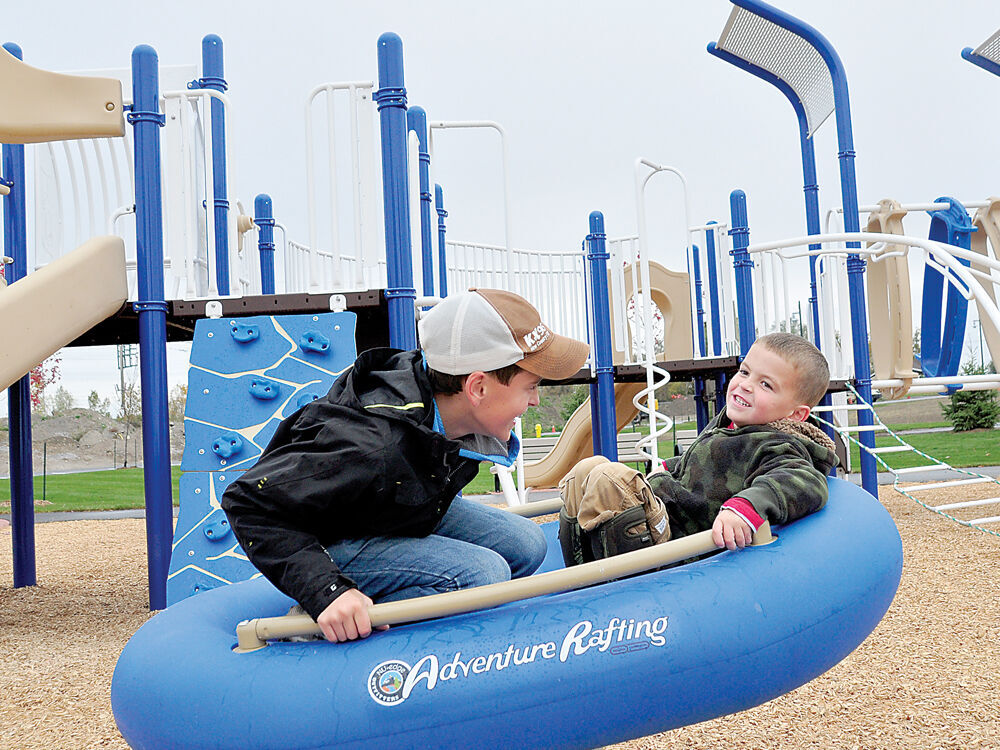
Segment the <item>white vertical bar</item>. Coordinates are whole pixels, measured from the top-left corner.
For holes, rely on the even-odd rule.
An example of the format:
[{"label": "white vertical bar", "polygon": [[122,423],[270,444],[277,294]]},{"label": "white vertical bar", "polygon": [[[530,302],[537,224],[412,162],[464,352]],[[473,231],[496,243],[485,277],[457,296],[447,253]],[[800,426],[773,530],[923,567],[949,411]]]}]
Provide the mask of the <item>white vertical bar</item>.
[{"label": "white vertical bar", "polygon": [[342,288],[345,275],[342,268],[340,246],[339,225],[338,220],[340,207],[338,198],[336,156],[336,134],[334,100],[334,92],[331,88],[327,91],[326,102],[328,157],[329,169],[328,173],[329,191],[330,250],[333,259],[334,289]]},{"label": "white vertical bar", "polygon": [[208,290],[209,296],[217,296],[221,293],[217,286],[216,267],[218,260],[216,255],[214,197],[214,161],[212,157],[213,138],[210,115],[210,106],[211,102],[204,97],[200,97],[202,130],[204,134],[203,162],[205,166],[205,187],[204,191],[206,214],[206,250],[208,262]]},{"label": "white vertical bar", "polygon": [[307,208],[309,235],[309,291],[314,291],[318,289],[318,266],[317,251],[318,233],[316,213],[314,150],[313,144],[312,105],[314,98],[325,89],[320,88],[313,91],[306,104],[305,111],[306,180]]}]

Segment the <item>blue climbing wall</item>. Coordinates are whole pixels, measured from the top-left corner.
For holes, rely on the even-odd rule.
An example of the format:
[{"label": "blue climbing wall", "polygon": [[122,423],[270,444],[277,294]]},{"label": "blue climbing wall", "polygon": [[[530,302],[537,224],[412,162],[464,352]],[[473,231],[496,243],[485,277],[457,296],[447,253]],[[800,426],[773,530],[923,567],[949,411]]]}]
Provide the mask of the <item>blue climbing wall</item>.
[{"label": "blue climbing wall", "polygon": [[229,319],[204,319],[197,322],[191,351],[185,419],[185,448],[181,462],[180,509],[175,529],[167,587],[168,606],[201,591],[259,575],[235,540],[219,501],[226,487],[257,461],[279,423],[306,403],[326,394],[338,375],[355,361],[355,313],[339,313]]}]

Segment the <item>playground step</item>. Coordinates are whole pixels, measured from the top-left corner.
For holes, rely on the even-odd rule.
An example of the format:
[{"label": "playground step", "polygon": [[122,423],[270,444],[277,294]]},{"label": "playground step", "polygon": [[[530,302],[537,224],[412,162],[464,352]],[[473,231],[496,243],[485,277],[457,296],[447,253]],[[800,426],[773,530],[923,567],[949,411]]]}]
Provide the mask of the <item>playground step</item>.
[{"label": "playground step", "polygon": [[986,517],[974,519],[968,521],[969,524],[974,525],[982,525],[990,523],[1000,522],[1000,516],[993,516],[989,517]]},{"label": "playground step", "polygon": [[866,403],[862,403],[860,404],[853,404],[834,406],[816,406],[811,409],[811,412],[828,412],[844,410],[847,411],[868,411],[872,408]]},{"label": "playground step", "polygon": [[898,446],[889,446],[871,449],[869,452],[873,454],[880,454],[911,451],[913,450],[912,446],[906,445],[902,445]]},{"label": "playground step", "polygon": [[955,509],[959,508],[974,507],[998,503],[1000,503],[1000,497],[979,500],[951,503],[932,507],[933,510],[940,511]]},{"label": "playground step", "polygon": [[853,426],[837,427],[838,431],[848,433],[872,432],[877,431],[886,431],[885,425],[878,425],[865,425]]},{"label": "playground step", "polygon": [[957,486],[994,482],[994,479],[987,477],[972,478],[974,479],[948,481],[924,484],[905,488],[907,492],[911,492]]},{"label": "playground step", "polygon": [[953,470],[952,466],[945,464],[931,464],[914,467],[895,469],[891,469],[889,470],[898,475],[902,475],[927,471],[936,471]]}]

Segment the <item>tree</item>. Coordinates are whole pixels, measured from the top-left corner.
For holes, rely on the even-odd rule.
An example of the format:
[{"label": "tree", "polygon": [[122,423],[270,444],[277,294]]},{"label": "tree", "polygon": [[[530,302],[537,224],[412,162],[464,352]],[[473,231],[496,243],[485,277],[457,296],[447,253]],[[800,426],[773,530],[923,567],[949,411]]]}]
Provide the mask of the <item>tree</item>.
[{"label": "tree", "polygon": [[168,399],[168,417],[173,422],[183,422],[186,404],[187,388],[186,384],[177,384],[170,392]]},{"label": "tree", "polygon": [[141,396],[139,383],[125,384],[124,389],[119,389],[120,405],[120,412],[119,419],[125,422],[123,460],[123,468],[128,468],[128,458],[129,436],[133,429],[141,423]]},{"label": "tree", "polygon": [[564,421],[567,421],[581,404],[589,397],[590,393],[589,385],[578,385],[573,391],[568,398],[564,401],[560,411],[560,415]]},{"label": "tree", "polygon": [[88,396],[88,408],[92,411],[96,412],[108,417],[111,417],[111,410],[109,398],[101,398],[95,390],[92,390]]},{"label": "tree", "polygon": [[32,410],[43,414],[47,411],[45,400],[45,389],[50,385],[58,381],[60,376],[59,371],[60,357],[50,357],[34,367],[29,374],[29,387]]},{"label": "tree", "polygon": [[[997,392],[993,390],[979,391],[970,391],[960,390],[951,394],[948,404],[941,405],[944,416],[952,422],[954,431],[959,432],[980,428],[985,429],[992,429],[1000,416],[1000,403],[997,399]],[[986,368],[969,361],[962,369],[963,375],[981,375],[993,371],[992,366]]]},{"label": "tree", "polygon": [[55,393],[53,398],[51,411],[53,416],[60,416],[65,414],[71,410],[74,406],[74,400],[72,395],[64,386],[59,386]]}]

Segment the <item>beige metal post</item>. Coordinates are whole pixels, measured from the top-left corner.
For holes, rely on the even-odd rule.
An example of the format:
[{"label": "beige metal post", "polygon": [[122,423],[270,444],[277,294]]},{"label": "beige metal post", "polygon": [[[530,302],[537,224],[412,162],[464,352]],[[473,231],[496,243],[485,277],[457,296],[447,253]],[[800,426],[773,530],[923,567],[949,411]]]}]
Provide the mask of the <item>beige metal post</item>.
[{"label": "beige metal post", "polygon": [[[693,535],[622,555],[568,568],[510,581],[419,598],[373,605],[369,610],[372,626],[405,623],[469,612],[532,597],[573,590],[646,571],[717,550],[710,529]],[[267,640],[320,634],[319,626],[307,615],[287,615],[282,617],[260,618],[241,622],[237,627],[237,653],[251,652],[265,647]],[[774,541],[766,521],[754,536],[753,545],[760,546]]]}]

